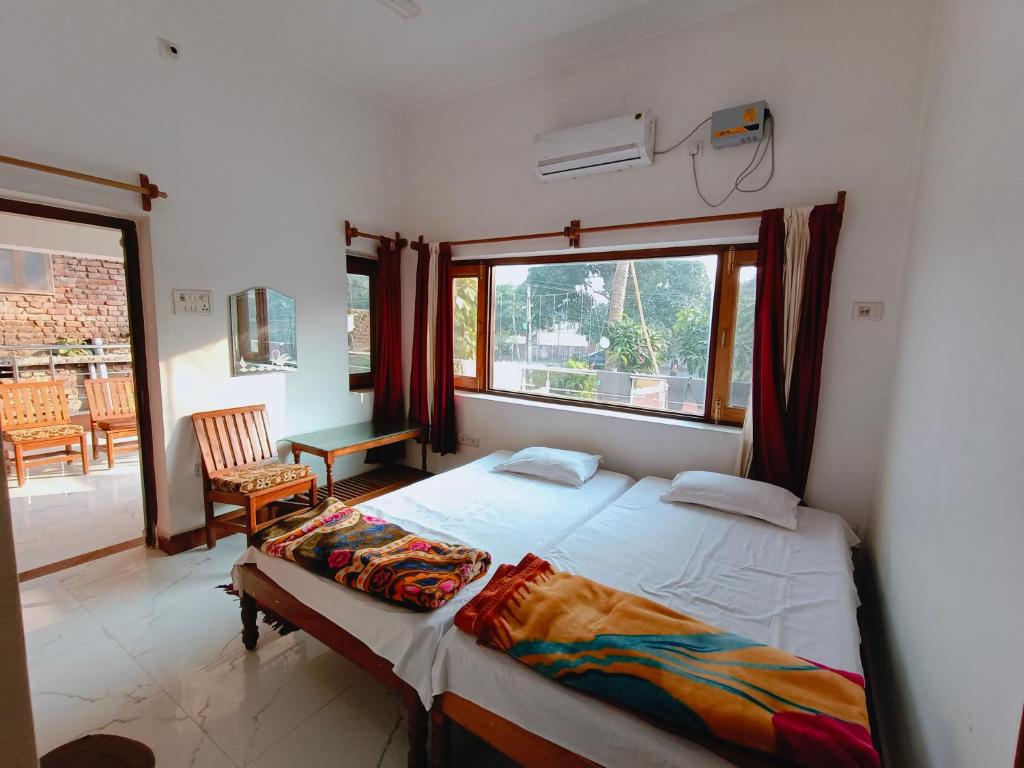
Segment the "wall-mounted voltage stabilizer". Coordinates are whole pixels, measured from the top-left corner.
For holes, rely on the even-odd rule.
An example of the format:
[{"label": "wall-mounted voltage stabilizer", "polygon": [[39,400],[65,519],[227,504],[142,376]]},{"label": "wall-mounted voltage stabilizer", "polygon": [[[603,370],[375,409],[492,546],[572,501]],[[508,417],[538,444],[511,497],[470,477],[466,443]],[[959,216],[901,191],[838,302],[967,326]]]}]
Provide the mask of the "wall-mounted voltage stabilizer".
[{"label": "wall-mounted voltage stabilizer", "polygon": [[753,103],[721,110],[713,112],[711,119],[710,140],[713,149],[720,149],[743,144],[760,142],[764,135],[767,104],[765,100]]}]

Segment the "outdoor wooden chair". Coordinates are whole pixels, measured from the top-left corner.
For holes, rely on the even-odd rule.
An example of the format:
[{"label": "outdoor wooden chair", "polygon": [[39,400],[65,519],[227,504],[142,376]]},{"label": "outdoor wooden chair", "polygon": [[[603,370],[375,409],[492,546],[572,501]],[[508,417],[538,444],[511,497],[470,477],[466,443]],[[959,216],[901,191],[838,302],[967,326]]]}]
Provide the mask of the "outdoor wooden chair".
[{"label": "outdoor wooden chair", "polygon": [[[248,541],[258,531],[276,522],[276,516],[260,515],[272,505],[292,510],[308,508],[316,499],[317,475],[308,465],[286,464],[278,460],[274,442],[270,439],[265,405],[253,405],[192,414],[192,419],[202,458],[206,541],[209,548],[216,546],[216,530],[245,533]],[[214,514],[214,503],[240,505],[235,509],[219,515]],[[285,502],[284,499],[295,496],[305,490],[308,502]]]},{"label": "outdoor wooden chair", "polygon": [[[93,458],[98,460],[100,446],[99,433],[103,434],[107,458],[108,468],[114,469],[117,448],[139,447],[138,433],[133,376],[129,376],[113,378],[86,378],[84,382],[89,411],[92,442]],[[136,438],[133,442],[114,443],[117,439]]]},{"label": "outdoor wooden chair", "polygon": [[[63,382],[53,381],[32,381],[28,382],[0,384],[0,425],[5,452],[12,456],[19,487],[25,484],[27,466],[50,463],[71,463],[80,455],[83,474],[88,474],[89,468],[84,426],[70,423],[68,401]],[[24,453],[45,448],[57,449],[41,453]],[[73,450],[75,443],[79,449],[78,453]]]}]

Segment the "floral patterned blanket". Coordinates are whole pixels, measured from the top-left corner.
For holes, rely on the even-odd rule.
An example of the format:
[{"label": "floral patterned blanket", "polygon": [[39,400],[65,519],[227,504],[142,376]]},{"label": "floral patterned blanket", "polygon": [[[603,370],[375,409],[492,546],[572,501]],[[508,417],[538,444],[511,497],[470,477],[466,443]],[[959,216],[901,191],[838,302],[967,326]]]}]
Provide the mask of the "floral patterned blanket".
[{"label": "floral patterned blanket", "polygon": [[433,610],[447,603],[467,584],[487,573],[491,560],[489,553],[469,547],[444,543],[420,537],[392,523],[367,514],[330,496],[307,512],[291,516],[257,534],[251,543],[267,554],[289,560],[312,572],[350,587],[416,610]]}]

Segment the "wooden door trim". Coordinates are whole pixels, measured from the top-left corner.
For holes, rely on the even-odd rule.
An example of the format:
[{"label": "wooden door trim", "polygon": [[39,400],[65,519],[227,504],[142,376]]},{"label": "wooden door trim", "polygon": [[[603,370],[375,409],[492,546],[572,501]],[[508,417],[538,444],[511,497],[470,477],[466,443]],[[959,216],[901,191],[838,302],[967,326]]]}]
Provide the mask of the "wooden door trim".
[{"label": "wooden door trim", "polygon": [[124,256],[131,349],[138,419],[140,463],[144,512],[145,540],[147,547],[156,546],[157,500],[153,424],[153,416],[150,405],[149,377],[143,290],[137,226],[133,220],[90,212],[5,198],[0,198],[0,212],[4,212],[115,229],[121,231]]}]

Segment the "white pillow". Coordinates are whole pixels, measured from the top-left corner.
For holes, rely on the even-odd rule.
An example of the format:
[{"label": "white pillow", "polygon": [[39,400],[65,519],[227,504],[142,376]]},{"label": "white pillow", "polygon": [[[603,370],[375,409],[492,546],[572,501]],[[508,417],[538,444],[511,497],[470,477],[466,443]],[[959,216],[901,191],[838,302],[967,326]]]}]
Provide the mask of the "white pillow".
[{"label": "white pillow", "polygon": [[573,451],[541,447],[530,447],[516,453],[493,469],[500,471],[528,475],[580,488],[597,470],[602,456]]},{"label": "white pillow", "polygon": [[760,519],[790,530],[796,530],[799,498],[784,488],[767,483],[734,476],[705,471],[682,471],[675,476],[668,491],[660,497],[662,501],[690,503]]}]

